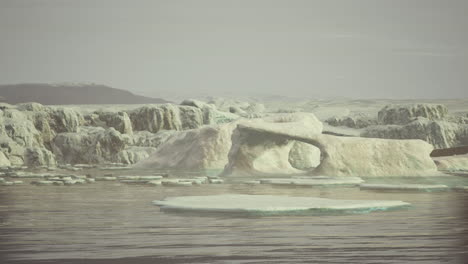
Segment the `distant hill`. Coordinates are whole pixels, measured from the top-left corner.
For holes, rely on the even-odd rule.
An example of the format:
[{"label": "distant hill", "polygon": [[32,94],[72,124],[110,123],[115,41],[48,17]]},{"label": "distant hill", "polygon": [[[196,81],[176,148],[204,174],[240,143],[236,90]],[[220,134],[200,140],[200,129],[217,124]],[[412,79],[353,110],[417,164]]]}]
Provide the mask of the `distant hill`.
[{"label": "distant hill", "polygon": [[0,85],[0,101],[13,104],[28,102],[37,102],[46,105],[86,104],[156,104],[170,102],[163,99],[157,98],[153,98],[136,95],[128,91],[114,88],[103,85],[91,84],[37,84],[29,83],[26,84]]}]

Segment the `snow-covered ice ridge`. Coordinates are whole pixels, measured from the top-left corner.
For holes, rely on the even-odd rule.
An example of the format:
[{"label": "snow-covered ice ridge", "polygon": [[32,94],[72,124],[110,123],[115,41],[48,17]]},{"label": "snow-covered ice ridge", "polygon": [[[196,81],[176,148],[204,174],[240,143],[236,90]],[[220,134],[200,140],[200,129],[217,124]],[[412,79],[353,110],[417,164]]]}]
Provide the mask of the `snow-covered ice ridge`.
[{"label": "snow-covered ice ridge", "polygon": [[402,201],[374,200],[340,200],[312,197],[295,197],[285,196],[263,195],[225,194],[227,195],[197,196],[169,197],[163,200],[152,201],[163,210],[211,212],[233,213],[262,214],[270,215],[273,214],[308,214],[334,212],[361,213],[365,212],[380,211],[409,206],[410,204]]}]

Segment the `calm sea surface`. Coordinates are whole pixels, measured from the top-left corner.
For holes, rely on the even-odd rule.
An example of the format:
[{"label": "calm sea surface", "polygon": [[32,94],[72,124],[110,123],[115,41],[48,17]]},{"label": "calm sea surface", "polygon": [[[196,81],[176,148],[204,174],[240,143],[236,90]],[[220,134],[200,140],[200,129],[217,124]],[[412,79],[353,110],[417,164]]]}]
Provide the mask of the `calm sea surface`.
[{"label": "calm sea surface", "polygon": [[[0,247],[1,263],[400,263],[468,263],[466,252],[467,220],[463,212],[468,200],[468,193],[452,192],[386,192],[364,191],[354,187],[295,187],[260,185],[247,185],[231,183],[219,185],[205,185],[190,187],[156,187],[121,184],[117,182],[98,182],[93,184],[70,186],[37,186],[26,184],[19,186],[5,186],[0,188]],[[183,214],[163,212],[151,201],[173,196],[226,194],[273,194],[295,196],[310,196],[341,199],[403,200],[412,204],[409,209],[362,214],[340,215],[246,217],[218,214]],[[450,182],[467,182],[462,177],[451,177]]]}]

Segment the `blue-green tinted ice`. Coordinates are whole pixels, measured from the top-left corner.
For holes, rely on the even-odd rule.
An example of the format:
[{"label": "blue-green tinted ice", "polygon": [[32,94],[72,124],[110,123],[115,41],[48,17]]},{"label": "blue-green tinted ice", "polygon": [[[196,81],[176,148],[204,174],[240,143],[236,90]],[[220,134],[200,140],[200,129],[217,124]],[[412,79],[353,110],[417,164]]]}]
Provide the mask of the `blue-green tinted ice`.
[{"label": "blue-green tinted ice", "polygon": [[172,197],[157,201],[153,201],[154,204],[160,206],[162,210],[167,209],[181,211],[217,212],[228,213],[244,213],[257,215],[288,214],[294,214],[301,215],[311,213],[327,213],[340,212],[359,213],[375,211],[379,211],[409,206],[410,204],[402,201],[376,200],[340,200],[311,197],[294,197],[286,196],[264,195],[227,194],[225,195],[201,196],[194,196]]}]

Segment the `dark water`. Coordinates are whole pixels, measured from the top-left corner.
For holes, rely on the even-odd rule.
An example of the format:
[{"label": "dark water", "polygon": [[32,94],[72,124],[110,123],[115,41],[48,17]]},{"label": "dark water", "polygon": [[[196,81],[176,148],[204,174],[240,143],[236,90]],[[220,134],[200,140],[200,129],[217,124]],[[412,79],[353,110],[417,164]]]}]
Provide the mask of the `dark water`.
[{"label": "dark water", "polygon": [[[414,193],[361,191],[357,188],[295,187],[230,184],[188,187],[157,187],[126,185],[115,182],[98,182],[94,184],[78,186],[37,186],[29,185],[2,187],[0,191],[0,235],[1,263],[465,263],[464,254],[467,250],[464,240],[467,236],[467,223],[463,210],[468,193],[452,192]],[[324,198],[401,200],[412,203],[411,208],[403,210],[346,215],[245,217],[167,213],[150,203],[155,200],[170,196],[224,194],[225,193],[261,194],[278,194],[296,196],[315,196]]]}]

